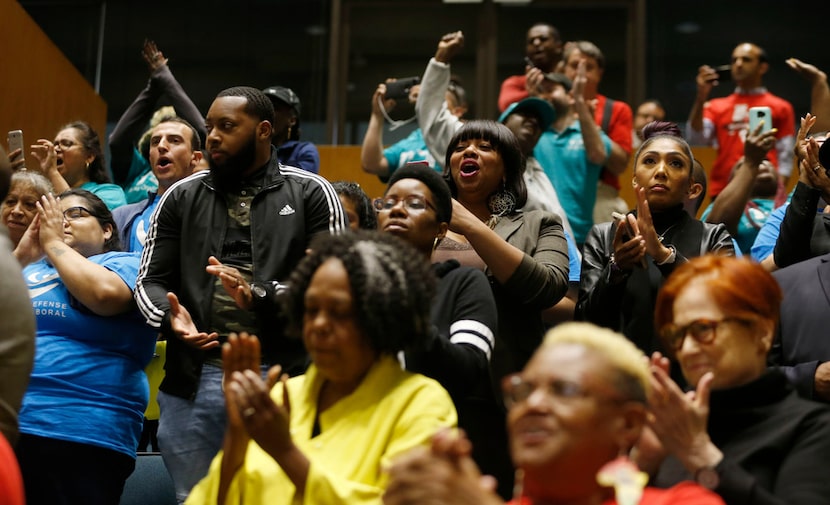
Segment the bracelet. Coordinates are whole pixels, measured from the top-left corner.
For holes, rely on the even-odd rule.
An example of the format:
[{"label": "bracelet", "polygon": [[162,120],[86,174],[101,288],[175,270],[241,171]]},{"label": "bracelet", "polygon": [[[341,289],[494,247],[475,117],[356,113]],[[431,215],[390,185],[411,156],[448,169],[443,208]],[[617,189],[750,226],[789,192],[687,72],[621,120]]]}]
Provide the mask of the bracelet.
[{"label": "bracelet", "polygon": [[676,248],[672,245],[668,245],[667,247],[671,250],[670,255],[664,260],[660,262],[655,262],[655,264],[659,266],[667,264],[674,263],[676,260],[677,253]]}]

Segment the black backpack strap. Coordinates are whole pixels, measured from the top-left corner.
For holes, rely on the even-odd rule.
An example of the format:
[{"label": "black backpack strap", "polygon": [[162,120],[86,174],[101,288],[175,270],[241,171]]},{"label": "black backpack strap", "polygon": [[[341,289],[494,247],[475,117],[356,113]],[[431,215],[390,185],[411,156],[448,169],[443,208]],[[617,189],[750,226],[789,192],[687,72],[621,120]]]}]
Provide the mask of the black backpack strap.
[{"label": "black backpack strap", "polygon": [[605,105],[603,111],[602,123],[601,127],[602,131],[608,134],[608,130],[610,123],[612,112],[613,106],[615,101],[610,98],[606,98]]}]

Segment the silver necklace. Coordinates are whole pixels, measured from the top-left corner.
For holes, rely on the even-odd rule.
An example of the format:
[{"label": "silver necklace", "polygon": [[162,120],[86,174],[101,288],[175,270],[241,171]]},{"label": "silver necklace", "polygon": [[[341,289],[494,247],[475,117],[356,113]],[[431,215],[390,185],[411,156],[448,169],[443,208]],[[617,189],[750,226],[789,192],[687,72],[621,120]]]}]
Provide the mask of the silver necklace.
[{"label": "silver necklace", "polygon": [[665,235],[676,226],[681,223],[678,222],[673,224],[666,229],[663,233],[658,235],[658,242],[663,243]]}]

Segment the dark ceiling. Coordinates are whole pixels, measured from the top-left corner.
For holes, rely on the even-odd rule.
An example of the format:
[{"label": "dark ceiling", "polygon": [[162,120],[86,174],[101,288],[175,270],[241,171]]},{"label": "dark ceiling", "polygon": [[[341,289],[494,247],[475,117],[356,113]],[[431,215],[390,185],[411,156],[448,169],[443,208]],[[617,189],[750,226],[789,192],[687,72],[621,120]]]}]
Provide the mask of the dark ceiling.
[{"label": "dark ceiling", "polygon": [[[147,71],[139,53],[144,38],[152,38],[170,60],[170,67],[201,111],[206,111],[216,93],[226,87],[243,84],[261,87],[280,84],[294,88],[303,100],[304,133],[308,127],[310,140],[327,144],[321,126],[326,121],[331,0],[237,0],[121,1],[23,0],[21,4],[90,82],[96,82],[100,29],[103,9],[104,28],[99,92],[108,104],[108,120],[113,123],[146,83]],[[694,77],[699,64],[725,64],[735,43],[750,39],[767,48],[772,64],[766,82],[770,90],[792,101],[799,116],[809,109],[809,86],[783,64],[786,57],[796,56],[830,70],[830,60],[823,46],[824,21],[815,2],[762,0],[643,0],[645,16],[646,96],[659,97],[666,105],[671,119],[684,122],[694,95]],[[369,118],[369,100],[376,84],[386,77],[420,74],[442,33],[463,28],[470,41],[457,66],[469,90],[475,77],[476,10],[480,5],[446,5],[439,0],[341,0],[350,17],[346,119],[352,128],[346,143],[360,143],[362,126]],[[637,0],[535,0],[526,7],[498,7],[498,78],[520,71],[525,29],[535,20],[546,20],[559,27],[565,39],[592,39],[604,50],[610,62],[601,89],[611,97],[626,99],[638,95],[625,84],[627,22],[623,5],[635,5]],[[482,108],[472,95],[475,114],[485,117],[493,115],[492,103]]]}]

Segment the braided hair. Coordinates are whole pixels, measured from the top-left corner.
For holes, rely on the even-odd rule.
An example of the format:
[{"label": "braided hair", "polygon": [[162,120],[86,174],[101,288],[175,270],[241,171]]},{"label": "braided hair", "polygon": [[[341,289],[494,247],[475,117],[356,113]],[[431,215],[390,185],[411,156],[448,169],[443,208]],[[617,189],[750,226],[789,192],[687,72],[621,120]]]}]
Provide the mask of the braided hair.
[{"label": "braided hair", "polygon": [[377,229],[377,217],[371,200],[357,182],[351,181],[333,181],[332,186],[339,196],[345,197],[352,202],[358,215],[358,226],[360,229],[373,230]]},{"label": "braided hair", "polygon": [[320,235],[312,241],[310,254],[301,261],[290,277],[288,289],[284,296],[289,323],[289,333],[301,337],[305,307],[305,293],[315,272],[327,259],[336,258],[342,262],[348,274],[357,326],[367,337],[372,348],[380,353],[393,354],[402,350],[419,349],[425,347],[430,331],[430,308],[435,286],[435,278],[427,260],[409,244],[396,237],[374,231],[357,230],[353,233],[338,235]]}]

